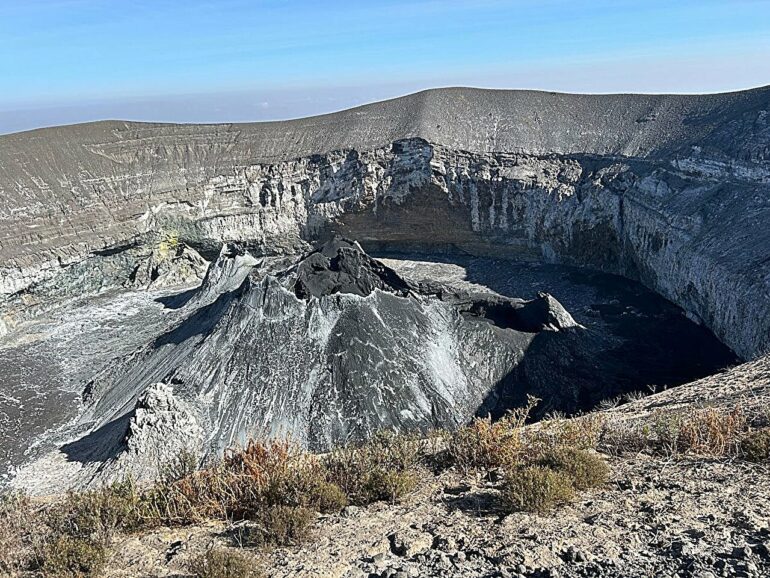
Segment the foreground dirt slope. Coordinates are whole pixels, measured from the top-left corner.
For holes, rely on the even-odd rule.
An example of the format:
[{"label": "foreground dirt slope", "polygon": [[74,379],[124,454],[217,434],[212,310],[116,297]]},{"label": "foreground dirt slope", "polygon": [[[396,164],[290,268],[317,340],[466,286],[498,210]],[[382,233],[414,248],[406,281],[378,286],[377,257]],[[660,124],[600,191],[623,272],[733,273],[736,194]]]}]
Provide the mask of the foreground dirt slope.
[{"label": "foreground dirt slope", "polygon": [[[613,480],[606,488],[584,495],[581,500],[549,515],[514,514],[501,517],[495,508],[495,491],[476,481],[464,492],[463,482],[449,474],[421,487],[406,503],[394,506],[379,504],[359,509],[349,508],[342,515],[319,519],[313,540],[301,548],[255,553],[255,562],[261,565],[269,576],[317,577],[418,576],[710,576],[766,576],[770,570],[770,523],[767,513],[770,502],[770,479],[766,468],[745,463],[698,460],[667,462],[640,457],[612,460]],[[185,560],[215,543],[229,545],[226,526],[214,525],[203,527],[160,530],[140,537],[131,537],[118,547],[106,576],[186,576]],[[182,541],[185,548],[166,562],[177,541]]]},{"label": "foreground dirt slope", "polygon": [[[340,514],[317,519],[312,540],[303,546],[265,551],[243,550],[272,577],[352,577],[465,576],[492,577],[525,576],[700,576],[770,576],[770,471],[767,464],[752,464],[739,460],[690,457],[674,459],[632,454],[608,458],[613,474],[607,486],[583,494],[579,500],[548,515],[516,514],[504,515],[499,511],[496,484],[450,471],[435,477],[427,473],[419,488],[402,505],[375,504],[365,508],[348,508]],[[729,409],[739,405],[760,418],[770,405],[770,364],[760,360],[712,377],[604,412],[612,424],[645,419],[659,408],[693,409],[704,404]],[[128,537],[116,547],[106,576],[188,576],[186,561],[213,545],[233,546],[233,528],[215,524],[200,527],[158,530],[144,535]]]}]

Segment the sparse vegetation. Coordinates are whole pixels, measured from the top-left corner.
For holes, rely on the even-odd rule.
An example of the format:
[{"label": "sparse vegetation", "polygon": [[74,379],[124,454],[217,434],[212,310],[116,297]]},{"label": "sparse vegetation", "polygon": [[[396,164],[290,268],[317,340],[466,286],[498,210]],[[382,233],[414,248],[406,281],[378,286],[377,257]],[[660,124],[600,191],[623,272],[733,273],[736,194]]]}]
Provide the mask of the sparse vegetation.
[{"label": "sparse vegetation", "polygon": [[164,233],[158,243],[158,251],[161,257],[165,258],[176,255],[181,246],[180,237],[178,231],[173,230]]},{"label": "sparse vegetation", "polygon": [[695,456],[716,457],[735,456],[741,458],[747,455],[743,448],[746,441],[752,435],[749,422],[744,408],[740,405],[730,410],[712,407],[706,407],[685,411],[658,411],[645,421],[630,421],[626,422],[619,420],[604,425],[599,445],[602,450],[615,455],[644,452],[654,455],[662,455],[670,457],[691,455]]},{"label": "sparse vegetation", "polygon": [[118,531],[132,531],[141,527],[140,510],[140,495],[133,481],[127,480],[106,486],[99,490],[80,493],[70,492],[64,501],[45,511],[43,522],[47,528],[46,536],[38,547],[34,557],[36,563],[45,576],[82,577],[96,575],[106,560],[113,537]]},{"label": "sparse vegetation", "polygon": [[261,578],[265,575],[256,567],[253,562],[235,549],[212,548],[194,558],[189,564],[189,570],[195,574],[196,578]]},{"label": "sparse vegetation", "polygon": [[169,483],[177,481],[192,475],[198,470],[199,461],[199,456],[194,452],[185,448],[180,451],[177,455],[167,462],[158,464],[159,482],[165,483]]},{"label": "sparse vegetation", "polygon": [[415,488],[417,481],[417,468],[420,457],[419,441],[411,435],[399,435],[386,431],[381,431],[365,444],[350,445],[332,452],[323,462],[330,482],[343,490],[352,504],[361,505],[381,500],[393,503],[398,501]]},{"label": "sparse vegetation", "polygon": [[[290,546],[307,541],[318,513],[335,513],[348,504],[363,505],[376,501],[400,502],[415,488],[421,475],[431,475],[423,466],[440,453],[443,465],[504,480],[499,486],[503,510],[543,513],[572,500],[576,494],[604,484],[609,476],[609,467],[595,448],[616,453],[636,449],[656,455],[734,456],[757,462],[770,461],[770,427],[763,423],[755,430],[742,407],[729,410],[706,408],[686,412],[657,412],[644,422],[609,421],[595,413],[571,419],[552,417],[529,429],[523,426],[536,400],[531,399],[527,407],[510,413],[496,422],[482,417],[452,433],[433,433],[427,443],[411,435],[380,432],[367,442],[342,447],[324,456],[313,456],[287,440],[252,441],[244,448],[230,451],[219,463],[197,471],[198,457],[184,453],[161,469],[158,482],[142,489],[129,479],[91,492],[71,493],[59,503],[35,508],[24,495],[7,495],[0,503],[0,573],[11,575],[30,568],[43,575],[82,578],[99,575],[116,535],[161,525],[184,525],[213,519],[237,523],[240,544],[253,547]],[[197,558],[192,569],[199,577],[262,576],[236,551],[214,549]]]}]

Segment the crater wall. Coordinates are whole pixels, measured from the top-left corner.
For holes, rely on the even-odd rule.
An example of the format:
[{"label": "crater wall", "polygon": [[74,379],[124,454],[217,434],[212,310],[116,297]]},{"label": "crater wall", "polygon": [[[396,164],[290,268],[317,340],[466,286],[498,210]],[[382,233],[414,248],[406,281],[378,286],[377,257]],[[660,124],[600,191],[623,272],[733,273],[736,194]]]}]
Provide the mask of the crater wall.
[{"label": "crater wall", "polygon": [[54,282],[67,294],[67,276],[76,264],[166,235],[178,236],[205,253],[230,240],[248,242],[257,253],[289,253],[338,231],[372,246],[452,250],[583,265],[636,278],[686,309],[744,358],[757,357],[770,347],[770,87],[737,93],[697,96],[617,95],[597,96],[444,88],[329,115],[294,121],[240,125],[173,125],[107,122],[39,130],[0,137],[0,309],[3,313],[0,331],[13,329],[21,303],[35,302],[37,287]]}]

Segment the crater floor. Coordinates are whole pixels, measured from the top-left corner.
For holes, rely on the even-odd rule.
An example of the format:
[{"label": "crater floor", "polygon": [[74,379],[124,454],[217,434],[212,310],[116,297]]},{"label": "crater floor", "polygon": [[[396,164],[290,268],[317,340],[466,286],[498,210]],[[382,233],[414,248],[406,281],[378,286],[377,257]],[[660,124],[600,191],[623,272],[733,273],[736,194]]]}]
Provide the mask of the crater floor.
[{"label": "crater floor", "polygon": [[[551,293],[587,332],[579,347],[564,355],[552,344],[533,341],[529,349],[543,348],[542,355],[528,356],[509,379],[508,390],[518,391],[557,372],[561,379],[585,383],[584,390],[593,392],[579,399],[577,409],[588,409],[601,400],[629,392],[662,389],[709,375],[737,362],[737,358],[706,329],[689,320],[679,308],[635,282],[620,277],[566,266],[525,263],[473,257],[390,253],[376,256],[403,278],[427,292],[442,292],[442,299],[457,302],[492,293],[511,298],[533,299],[541,292]],[[72,435],[71,427],[83,412],[83,393],[92,379],[110,365],[173,327],[185,314],[169,296],[189,294],[189,286],[169,291],[116,291],[70,303],[29,323],[0,340],[0,372],[3,388],[0,397],[0,476],[7,482],[16,467],[55,448],[57,443],[69,441],[62,435]],[[502,395],[497,405],[479,410],[499,412],[518,401]],[[495,324],[494,318],[473,320]],[[557,404],[550,409],[563,409]]]}]

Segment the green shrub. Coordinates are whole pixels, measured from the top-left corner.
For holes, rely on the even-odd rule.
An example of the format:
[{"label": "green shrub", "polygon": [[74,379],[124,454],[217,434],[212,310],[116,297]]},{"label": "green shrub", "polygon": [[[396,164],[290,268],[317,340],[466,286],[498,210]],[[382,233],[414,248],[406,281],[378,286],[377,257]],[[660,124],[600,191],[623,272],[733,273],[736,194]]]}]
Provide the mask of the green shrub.
[{"label": "green shrub", "polygon": [[588,451],[569,447],[561,447],[546,451],[538,461],[540,465],[566,475],[571,479],[575,489],[582,491],[606,483],[609,477],[609,467],[601,457]]},{"label": "green shrub", "polygon": [[739,452],[741,456],[748,461],[757,462],[770,461],[770,427],[766,427],[752,432],[748,434],[741,440]]},{"label": "green shrub", "polygon": [[226,549],[211,549],[194,558],[188,565],[190,571],[194,573],[197,578],[261,578],[265,575],[255,566],[253,562],[237,551]]},{"label": "green shrub", "polygon": [[382,501],[386,501],[390,503],[397,503],[415,489],[418,479],[417,473],[411,470],[401,471],[388,470],[381,468],[377,468],[368,475],[364,488],[364,493],[367,502]]},{"label": "green shrub", "polygon": [[39,555],[39,565],[44,575],[59,578],[81,578],[97,576],[106,561],[108,552],[108,545],[103,538],[78,537],[65,534],[61,534],[46,540]]},{"label": "green shrub", "polygon": [[336,513],[342,510],[348,503],[348,498],[344,491],[336,484],[323,480],[318,480],[311,490],[310,495],[309,504],[315,507],[319,512],[327,514],[330,513]]},{"label": "green shrub", "polygon": [[253,524],[247,527],[241,537],[244,545],[253,546],[283,546],[299,544],[307,540],[310,534],[310,530],[316,516],[309,508],[280,505],[267,507],[253,517]]},{"label": "green shrub", "polygon": [[158,483],[168,483],[177,481],[192,475],[198,470],[199,456],[194,452],[186,448],[181,450],[178,454],[167,462],[159,465],[158,469],[159,475]]},{"label": "green shrub", "polygon": [[542,466],[532,465],[534,466],[517,467],[508,471],[501,489],[501,495],[505,509],[510,512],[519,511],[541,513],[547,512],[556,506],[571,501],[575,495],[571,478],[565,474]]}]

